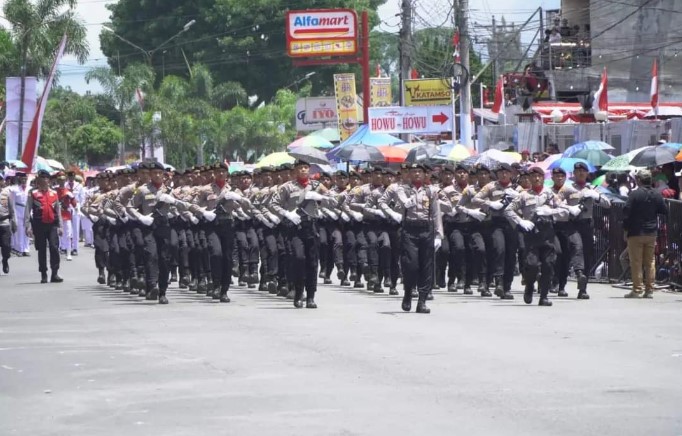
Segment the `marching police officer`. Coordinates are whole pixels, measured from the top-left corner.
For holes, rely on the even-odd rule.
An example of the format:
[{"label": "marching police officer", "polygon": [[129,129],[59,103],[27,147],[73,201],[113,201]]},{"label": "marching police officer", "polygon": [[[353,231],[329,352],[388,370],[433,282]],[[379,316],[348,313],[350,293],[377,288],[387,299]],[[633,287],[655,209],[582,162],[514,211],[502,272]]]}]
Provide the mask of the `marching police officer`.
[{"label": "marching police officer", "polygon": [[17,221],[15,213],[14,203],[10,189],[5,186],[5,181],[4,176],[0,172],[0,252],[2,256],[2,274],[9,274],[9,259],[11,255],[11,235],[17,231]]},{"label": "marching police officer", "polygon": [[39,270],[41,274],[41,283],[47,283],[47,254],[48,248],[50,253],[50,263],[51,275],[50,282],[55,283],[63,282],[62,278],[57,274],[60,266],[59,238],[62,234],[61,209],[57,193],[49,187],[50,175],[46,170],[40,170],[37,175],[35,188],[31,189],[28,194],[24,220],[27,236],[34,237],[35,246],[38,252]]}]

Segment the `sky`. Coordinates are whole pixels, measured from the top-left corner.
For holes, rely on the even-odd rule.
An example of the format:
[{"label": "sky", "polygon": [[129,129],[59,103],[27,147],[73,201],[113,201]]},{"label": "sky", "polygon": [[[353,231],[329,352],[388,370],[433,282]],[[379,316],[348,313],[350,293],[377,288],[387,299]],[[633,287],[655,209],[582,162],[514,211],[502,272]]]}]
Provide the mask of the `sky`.
[{"label": "sky", "polygon": [[[60,85],[70,87],[81,94],[89,91],[96,93],[101,90],[96,83],[86,84],[84,76],[87,71],[96,66],[106,65],[106,59],[100,50],[99,35],[102,30],[102,24],[108,21],[109,13],[105,5],[116,1],[108,0],[80,0],[77,9],[77,14],[85,21],[88,31],[87,37],[90,48],[90,57],[86,64],[80,66],[73,57],[65,56],[60,63],[59,69],[61,74]],[[545,9],[552,9],[559,8],[560,0],[469,0],[470,6],[470,24],[474,25],[473,29],[482,38],[488,35],[485,30],[479,28],[474,24],[485,25],[490,24],[493,15],[499,18],[504,15],[507,22],[523,23],[539,6]],[[451,0],[414,0],[416,13],[414,21],[417,28],[429,26],[437,26],[451,23]],[[379,15],[382,22],[380,26],[383,31],[398,32],[400,23],[400,8],[401,0],[389,0],[379,8]],[[6,26],[7,22],[0,16],[0,24]],[[5,0],[0,0],[0,5],[4,5]],[[191,28],[186,35],[191,36]]]}]

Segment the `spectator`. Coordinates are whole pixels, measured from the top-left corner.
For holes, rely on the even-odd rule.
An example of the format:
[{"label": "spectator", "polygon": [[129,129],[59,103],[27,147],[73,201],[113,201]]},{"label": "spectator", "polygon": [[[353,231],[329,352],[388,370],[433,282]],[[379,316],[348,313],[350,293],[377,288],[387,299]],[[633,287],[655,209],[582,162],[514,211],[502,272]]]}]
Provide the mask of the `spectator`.
[{"label": "spectator", "polygon": [[541,153],[537,152],[534,152],[532,155],[532,162],[536,163],[539,162],[540,162],[540,157]]},{"label": "spectator", "polygon": [[545,151],[549,154],[559,154],[560,152],[557,144],[555,143],[551,143],[547,145]]},{"label": "spectator", "polygon": [[561,25],[559,29],[560,34],[562,38],[568,38],[572,36],[572,32],[571,29],[568,24],[568,19],[564,18],[561,23]]},{"label": "spectator", "polygon": [[550,44],[561,43],[562,41],[562,37],[559,31],[555,28],[553,28],[550,33],[548,41]]},{"label": "spectator", "polygon": [[617,184],[618,194],[624,197],[628,196],[631,190],[631,185],[627,174],[623,173],[617,175]]},{"label": "spectator", "polygon": [[528,150],[522,150],[521,153],[521,158],[522,156],[521,163],[522,165],[526,165],[530,163],[529,161],[530,151]]},{"label": "spectator", "polygon": [[[664,200],[660,193],[652,188],[652,176],[650,170],[642,170],[637,173],[636,177],[639,188],[629,193],[624,210],[623,228],[626,236],[633,284],[632,291],[623,297],[628,298],[653,298],[653,287],[655,276],[655,260],[654,253],[658,228],[658,215],[665,215],[667,211]],[[642,272],[644,268],[644,292],[642,295]]]}]

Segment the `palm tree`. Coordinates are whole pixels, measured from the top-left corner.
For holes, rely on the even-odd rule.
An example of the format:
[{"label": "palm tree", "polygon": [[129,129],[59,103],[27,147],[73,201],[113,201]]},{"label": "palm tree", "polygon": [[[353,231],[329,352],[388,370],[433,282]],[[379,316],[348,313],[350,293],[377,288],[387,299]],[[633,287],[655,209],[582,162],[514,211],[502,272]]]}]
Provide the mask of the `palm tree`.
[{"label": "palm tree", "polygon": [[125,116],[126,110],[130,108],[134,101],[136,91],[139,89],[148,93],[151,91],[154,81],[154,72],[147,64],[130,64],[125,69],[122,76],[117,75],[110,67],[97,67],[89,71],[85,77],[87,83],[93,80],[97,82],[102,86],[104,93],[113,103],[120,116],[120,126],[123,137],[119,150],[119,164],[122,164],[125,156]]},{"label": "palm tree", "polygon": [[55,49],[63,36],[67,34],[66,54],[74,54],[81,65],[88,59],[89,49],[86,39],[86,28],[83,22],[76,14],[74,10],[77,4],[77,0],[37,0],[33,2],[29,0],[7,0],[3,7],[3,16],[10,24],[10,30],[12,41],[18,55],[18,64],[21,81],[18,148],[19,156],[22,151],[23,142],[22,131],[24,112],[25,78],[29,73],[44,78],[48,73],[51,65]]}]

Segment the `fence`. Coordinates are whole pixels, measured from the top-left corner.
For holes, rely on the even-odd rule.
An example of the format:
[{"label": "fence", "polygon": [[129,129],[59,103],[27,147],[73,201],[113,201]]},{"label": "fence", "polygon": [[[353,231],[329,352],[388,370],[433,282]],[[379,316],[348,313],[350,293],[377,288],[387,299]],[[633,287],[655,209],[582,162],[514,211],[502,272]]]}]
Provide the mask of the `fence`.
[{"label": "fence", "polygon": [[[628,271],[621,260],[621,256],[627,245],[624,239],[623,220],[624,203],[613,203],[610,208],[595,207],[593,215],[594,219],[595,243],[594,264],[590,273],[594,280],[604,282],[619,282],[624,280],[627,276]],[[667,218],[659,217],[659,235],[657,239],[656,256],[656,271],[663,270],[667,271],[667,279],[673,287],[682,289],[682,201],[672,200],[665,200],[668,211]]]}]

